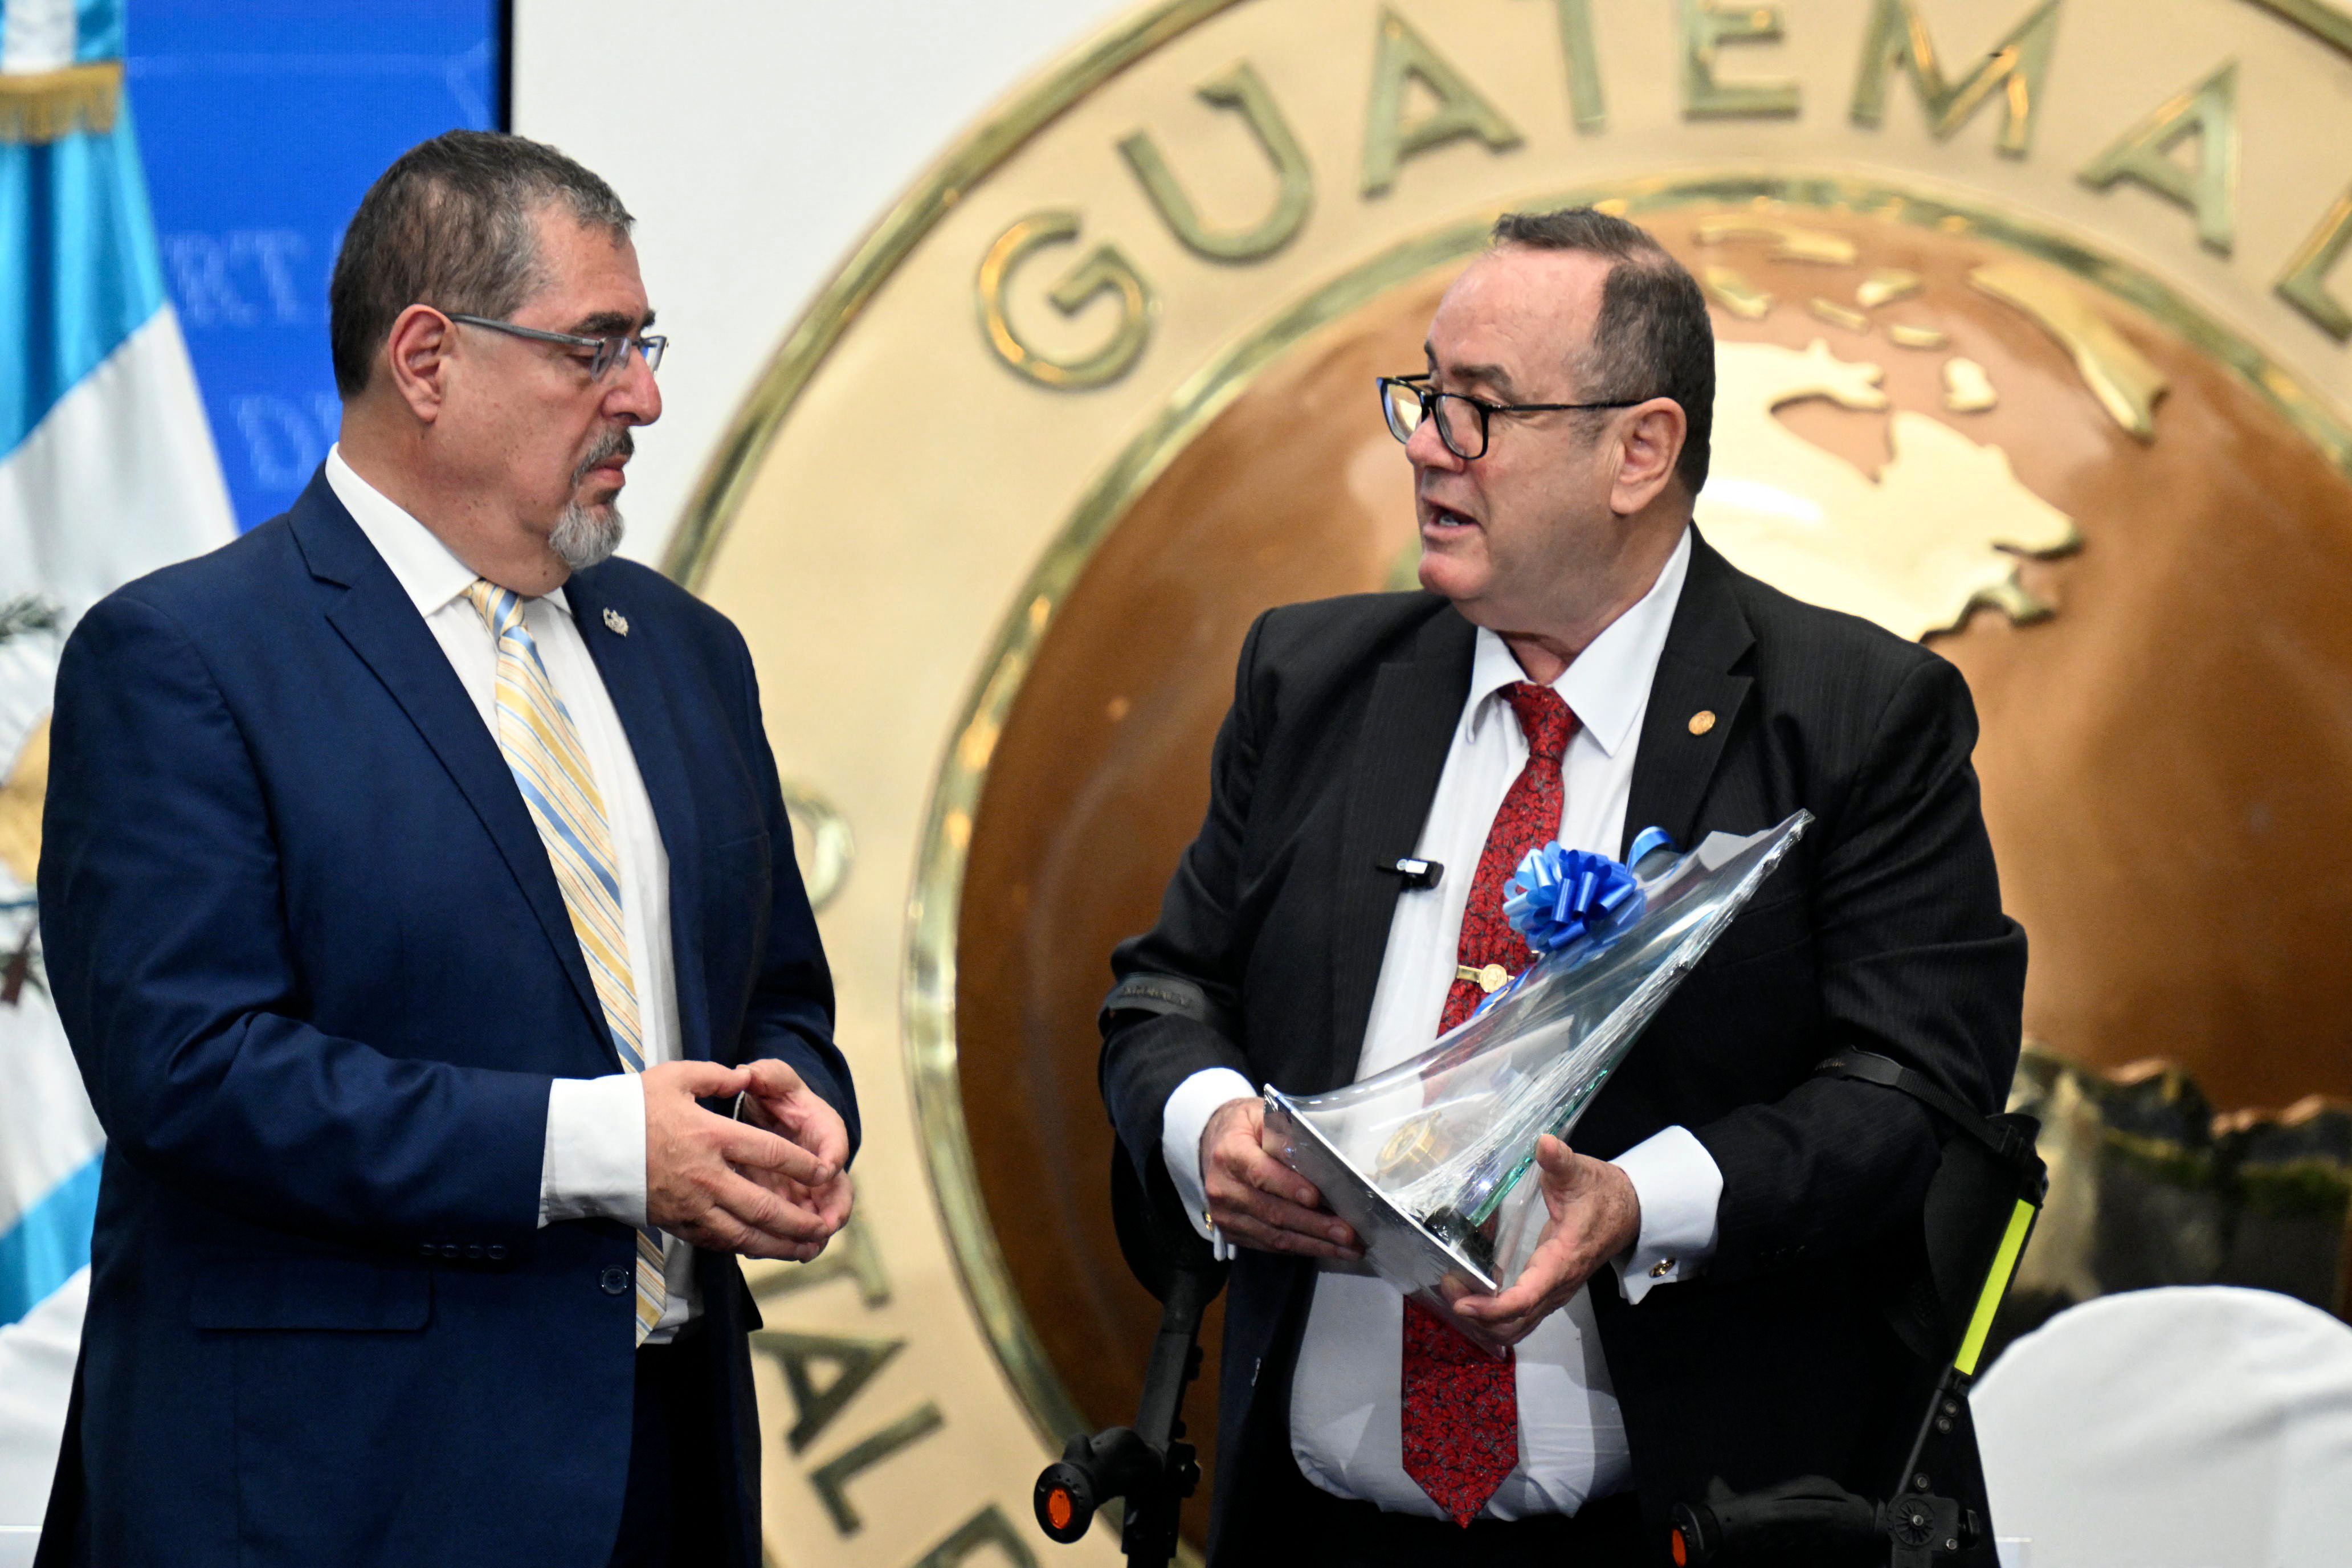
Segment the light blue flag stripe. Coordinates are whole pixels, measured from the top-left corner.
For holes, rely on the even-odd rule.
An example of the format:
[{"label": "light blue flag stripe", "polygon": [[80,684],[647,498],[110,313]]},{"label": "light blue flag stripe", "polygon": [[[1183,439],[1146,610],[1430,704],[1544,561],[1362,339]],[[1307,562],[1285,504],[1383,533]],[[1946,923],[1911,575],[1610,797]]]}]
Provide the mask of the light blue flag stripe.
[{"label": "light blue flag stripe", "polygon": [[104,1153],[96,1154],[31,1206],[0,1237],[0,1327],[16,1322],[67,1282],[90,1261],[90,1243]]},{"label": "light blue flag stripe", "polygon": [[77,62],[121,58],[125,50],[124,11],[122,0],[77,0]]},{"label": "light blue flag stripe", "polygon": [[[110,134],[74,133],[49,144],[0,144],[0,459],[14,451],[55,404],[156,312],[166,294],[129,99],[125,95]],[[110,32],[118,54],[121,30],[119,3],[83,0],[83,58],[110,58],[102,50],[92,53],[91,25]]]}]

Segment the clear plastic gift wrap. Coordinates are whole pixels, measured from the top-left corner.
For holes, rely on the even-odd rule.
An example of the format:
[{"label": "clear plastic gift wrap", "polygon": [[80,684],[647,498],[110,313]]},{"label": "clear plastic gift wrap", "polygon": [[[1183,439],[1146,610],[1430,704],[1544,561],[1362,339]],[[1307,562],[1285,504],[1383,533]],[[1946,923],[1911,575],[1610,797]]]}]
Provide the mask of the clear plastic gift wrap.
[{"label": "clear plastic gift wrap", "polygon": [[1470,1018],[1406,1063],[1330,1093],[1296,1099],[1266,1086],[1265,1147],[1318,1186],[1335,1213],[1355,1228],[1366,1248],[1365,1267],[1490,1349],[1500,1348],[1480,1326],[1452,1312],[1453,1300],[1499,1291],[1526,1268],[1549,1213],[1532,1173],[1538,1139],[1546,1132],[1565,1139],[1656,1011],[1794,845],[1812,818],[1802,810],[1774,827],[1743,838],[1718,833],[1680,856],[1653,829],[1637,838],[1631,866],[1553,844],[1527,856],[1506,888],[1506,914],[1538,957]]}]

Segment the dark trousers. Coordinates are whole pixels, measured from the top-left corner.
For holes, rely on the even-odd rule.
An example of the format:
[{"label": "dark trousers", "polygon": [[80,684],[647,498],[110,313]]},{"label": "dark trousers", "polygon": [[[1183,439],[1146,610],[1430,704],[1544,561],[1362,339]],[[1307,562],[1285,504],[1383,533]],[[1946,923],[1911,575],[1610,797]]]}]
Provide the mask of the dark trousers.
[{"label": "dark trousers", "polygon": [[1465,1528],[1448,1521],[1384,1511],[1370,1503],[1340,1500],[1309,1484],[1291,1537],[1304,1554],[1290,1561],[1314,1563],[1318,1568],[1627,1568],[1663,1561],[1662,1543],[1648,1543],[1633,1495],[1627,1493],[1593,1501],[1574,1516],[1542,1515],[1509,1521],[1479,1519]]},{"label": "dark trousers", "polygon": [[728,1498],[714,1446],[718,1426],[698,1320],[676,1343],[643,1346],[636,1351],[632,1448],[624,1510],[610,1568],[709,1568],[726,1560],[721,1530]]}]

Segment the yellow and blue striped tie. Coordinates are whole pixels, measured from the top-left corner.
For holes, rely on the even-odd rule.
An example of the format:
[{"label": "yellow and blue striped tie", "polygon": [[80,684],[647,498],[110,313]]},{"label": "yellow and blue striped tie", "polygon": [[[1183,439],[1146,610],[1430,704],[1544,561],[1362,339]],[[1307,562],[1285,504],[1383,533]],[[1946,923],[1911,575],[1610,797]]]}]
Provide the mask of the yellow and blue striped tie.
[{"label": "yellow and blue striped tie", "polygon": [[[568,711],[555,693],[534,640],[525,626],[521,596],[478,578],[466,592],[497,642],[496,729],[499,746],[548,853],[619,1059],[632,1074],[645,1069],[639,1014],[634,990],[612,834],[592,769]],[[643,1344],[667,1308],[661,1237],[649,1226],[636,1232],[636,1343]]]}]

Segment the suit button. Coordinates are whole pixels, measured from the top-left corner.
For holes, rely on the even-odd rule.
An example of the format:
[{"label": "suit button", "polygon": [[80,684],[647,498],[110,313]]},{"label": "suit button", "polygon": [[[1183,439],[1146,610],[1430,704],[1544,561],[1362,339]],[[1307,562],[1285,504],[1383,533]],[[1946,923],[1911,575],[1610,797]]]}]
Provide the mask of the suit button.
[{"label": "suit button", "polygon": [[440,1248],[442,1258],[452,1260],[457,1259],[461,1256],[462,1250],[458,1243],[444,1243]]},{"label": "suit button", "polygon": [[428,1241],[420,1244],[420,1252],[422,1256],[429,1259],[438,1255],[436,1245]]},{"label": "suit button", "polygon": [[485,1257],[485,1247],[480,1244],[468,1244],[466,1248],[466,1255],[469,1259],[479,1260]]},{"label": "suit button", "polygon": [[508,1248],[502,1244],[491,1244],[486,1248],[487,1256],[491,1261],[502,1261],[508,1257]]},{"label": "suit button", "polygon": [[604,1268],[600,1277],[600,1288],[606,1295],[620,1296],[627,1293],[630,1288],[630,1271],[626,1268],[615,1266]]}]

